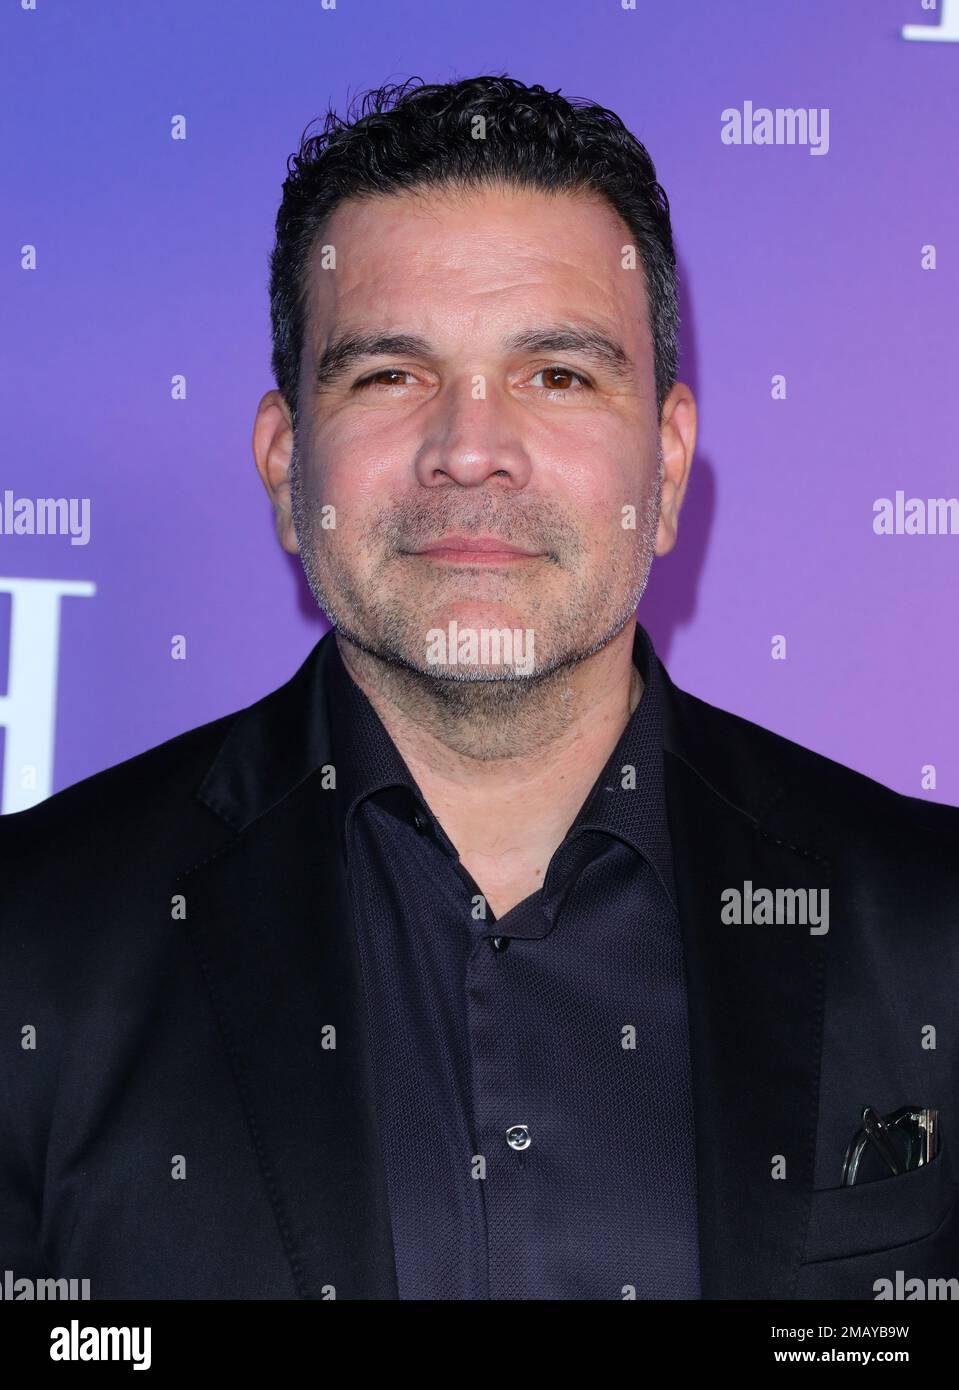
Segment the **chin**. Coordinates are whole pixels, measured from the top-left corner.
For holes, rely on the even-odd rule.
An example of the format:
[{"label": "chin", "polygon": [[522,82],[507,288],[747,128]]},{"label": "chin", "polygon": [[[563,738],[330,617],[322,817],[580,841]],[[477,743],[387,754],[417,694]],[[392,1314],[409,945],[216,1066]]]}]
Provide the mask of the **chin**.
[{"label": "chin", "polygon": [[432,604],[427,599],[416,607],[415,614],[411,615],[420,626],[444,626],[453,620],[462,627],[509,627],[526,626],[529,622],[527,605],[470,597],[452,599],[444,598]]}]

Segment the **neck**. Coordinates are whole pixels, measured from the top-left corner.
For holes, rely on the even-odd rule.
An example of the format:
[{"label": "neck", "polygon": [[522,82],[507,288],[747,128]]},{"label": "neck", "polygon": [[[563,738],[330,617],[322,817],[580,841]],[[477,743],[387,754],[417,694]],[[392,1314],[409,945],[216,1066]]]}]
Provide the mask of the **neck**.
[{"label": "neck", "polygon": [[337,647],[349,675],[367,696],[440,823],[468,866],[487,864],[501,873],[543,867],[561,841],[617,743],[643,692],[643,681],[632,660],[636,621],[632,619],[606,646],[571,667],[554,671],[539,679],[490,682],[446,682],[376,658],[336,632]]}]

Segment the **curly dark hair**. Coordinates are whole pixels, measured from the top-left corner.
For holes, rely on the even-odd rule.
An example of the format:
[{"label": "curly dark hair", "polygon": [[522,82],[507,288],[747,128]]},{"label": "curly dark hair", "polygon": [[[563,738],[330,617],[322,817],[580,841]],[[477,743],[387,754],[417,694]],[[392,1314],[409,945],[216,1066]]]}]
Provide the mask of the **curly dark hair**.
[{"label": "curly dark hair", "polygon": [[[492,74],[444,84],[424,84],[417,78],[369,91],[351,103],[346,121],[329,108],[321,133],[308,137],[304,131],[298,152],[289,157],[269,267],[273,373],[296,426],[299,367],[304,337],[308,263],[322,225],[344,199],[398,193],[427,186],[465,188],[502,183],[525,189],[567,192],[594,191],[605,197],[629,228],[643,265],[652,336],[658,413],[676,377],[678,318],[677,278],[668,201],[647,150],[613,112],[598,105]],[[484,138],[474,138],[476,117],[485,117]]]}]

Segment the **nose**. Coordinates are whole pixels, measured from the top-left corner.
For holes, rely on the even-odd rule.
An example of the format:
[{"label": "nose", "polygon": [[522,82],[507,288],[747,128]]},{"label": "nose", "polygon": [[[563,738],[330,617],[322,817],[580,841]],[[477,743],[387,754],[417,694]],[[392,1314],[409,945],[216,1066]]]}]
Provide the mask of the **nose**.
[{"label": "nose", "polygon": [[428,487],[442,486],[450,480],[464,486],[484,485],[496,477],[508,491],[525,486],[530,476],[531,462],[520,433],[519,410],[506,398],[492,390],[485,379],[478,374],[447,385],[431,404],[426,435],[417,452],[416,471],[419,482]]}]

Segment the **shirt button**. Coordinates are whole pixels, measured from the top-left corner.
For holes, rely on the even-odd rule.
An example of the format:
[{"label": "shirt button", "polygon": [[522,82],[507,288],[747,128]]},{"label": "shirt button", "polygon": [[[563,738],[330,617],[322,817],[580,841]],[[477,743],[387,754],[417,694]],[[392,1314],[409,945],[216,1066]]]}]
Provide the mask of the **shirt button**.
[{"label": "shirt button", "polygon": [[490,939],[490,943],[493,949],[499,952],[506,950],[509,943],[509,938],[502,936],[495,936]]},{"label": "shirt button", "polygon": [[515,1150],[524,1150],[530,1146],[531,1140],[527,1125],[516,1125],[511,1127],[506,1133],[507,1143]]},{"label": "shirt button", "polygon": [[420,834],[426,833],[428,826],[427,817],[419,810],[415,810],[413,817],[413,823],[415,827]]}]

